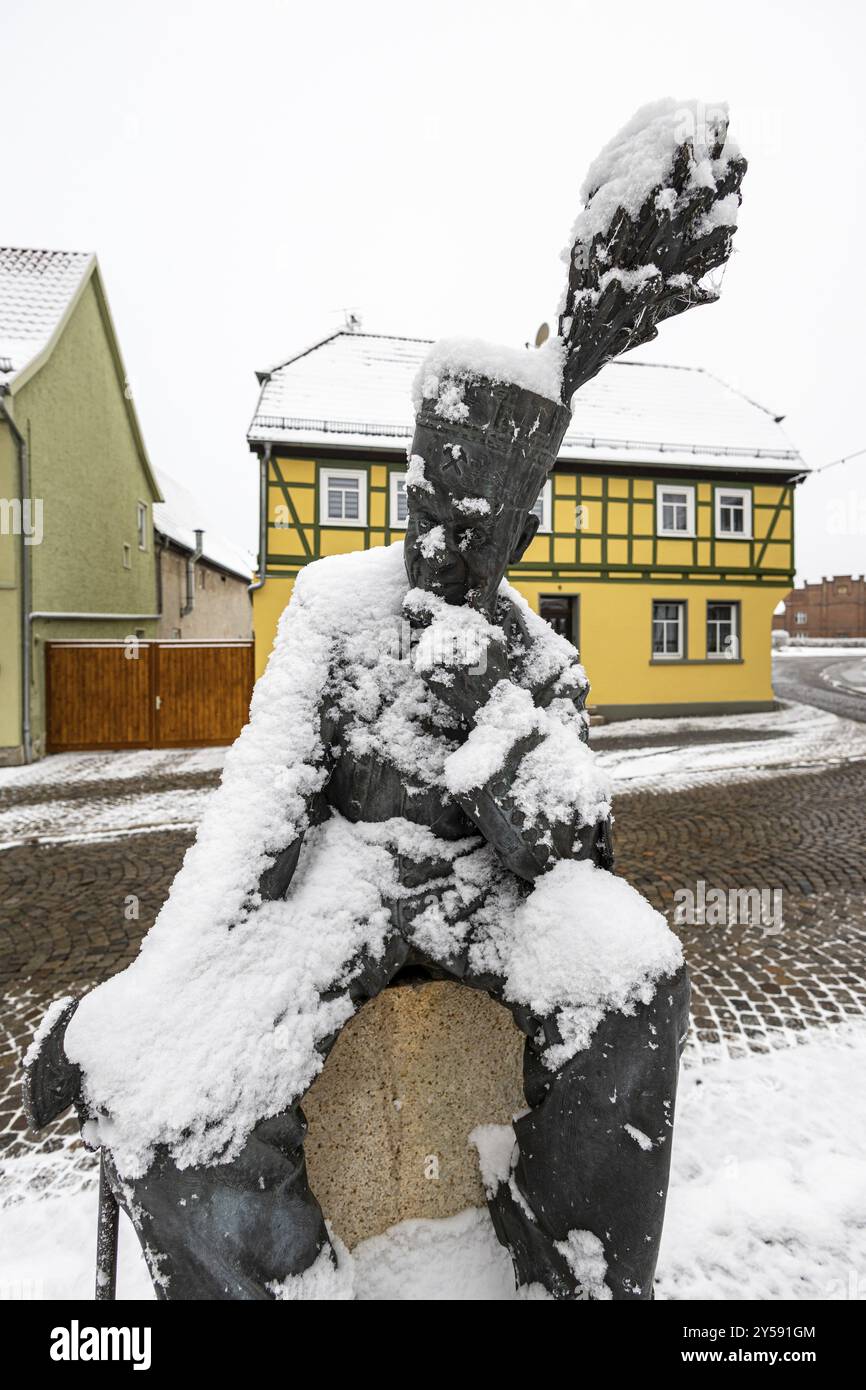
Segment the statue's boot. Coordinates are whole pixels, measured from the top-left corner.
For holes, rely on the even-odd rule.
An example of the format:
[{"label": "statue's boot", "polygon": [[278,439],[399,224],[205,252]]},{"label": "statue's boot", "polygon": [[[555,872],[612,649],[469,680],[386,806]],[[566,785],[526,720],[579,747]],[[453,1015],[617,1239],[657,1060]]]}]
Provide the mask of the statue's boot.
[{"label": "statue's boot", "polygon": [[[303,1147],[306,1123],[299,1105],[277,1116],[262,1121],[254,1128],[239,1155],[230,1163],[181,1169],[162,1151],[143,1177],[131,1180],[119,1176],[107,1149],[104,1162],[113,1191],[132,1222],[142,1246],[159,1299],[267,1299],[279,1296],[279,1286],[290,1276],[304,1273],[329,1243],[322,1212],[308,1186]],[[81,1071],[65,1057],[64,1036],[78,1001],[70,1001],[31,1051],[24,1069],[24,1107],[30,1126],[40,1130],[74,1104],[82,1121],[87,1115],[81,1100]]]},{"label": "statue's boot", "polygon": [[538,1037],[540,1023],[515,1011],[516,1021],[528,1034],[524,1065],[524,1089],[530,1110],[514,1122],[518,1156],[509,1182],[501,1181],[488,1203],[499,1239],[510,1249],[519,1285],[541,1284],[558,1299],[650,1300],[662,1229],[670,1166],[678,1064],[688,1025],[689,982],[685,965],[673,979],[662,978],[650,1003],[639,1003],[632,1014],[612,1010],[598,1026],[588,1047],[553,1073],[545,1067]]},{"label": "statue's boot", "polygon": [[258,1123],[238,1156],[229,1163],[179,1168],[165,1152],[160,1153],[144,1177],[131,1180],[118,1176],[107,1151],[106,1166],[115,1194],[131,1219],[143,1249],[158,1298],[169,1300],[265,1300],[280,1297],[286,1280],[307,1270],[326,1246],[333,1259],[321,1208],[309,1189],[302,1143],[307,1127],[302,1111],[297,1106],[277,1116]]}]

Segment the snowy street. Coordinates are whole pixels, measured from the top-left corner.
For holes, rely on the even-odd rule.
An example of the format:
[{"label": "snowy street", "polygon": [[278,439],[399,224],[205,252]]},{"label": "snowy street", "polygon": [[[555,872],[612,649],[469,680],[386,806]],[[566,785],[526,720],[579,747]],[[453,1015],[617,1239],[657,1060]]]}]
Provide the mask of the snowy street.
[{"label": "snowy street", "polygon": [[866,721],[866,652],[853,648],[833,648],[789,647],[774,654],[773,680],[776,691],[781,699],[802,701],[852,720]]}]

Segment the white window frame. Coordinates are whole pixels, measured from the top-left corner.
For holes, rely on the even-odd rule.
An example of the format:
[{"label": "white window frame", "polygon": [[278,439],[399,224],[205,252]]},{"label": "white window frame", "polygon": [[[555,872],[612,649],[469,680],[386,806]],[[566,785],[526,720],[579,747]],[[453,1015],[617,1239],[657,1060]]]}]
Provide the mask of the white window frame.
[{"label": "white window frame", "polygon": [[[715,530],[716,538],[722,540],[751,540],[753,536],[752,503],[752,495],[750,489],[739,487],[726,487],[719,485],[714,488],[715,510]],[[744,527],[743,531],[722,531],[721,526],[722,496],[736,496],[743,502],[743,519]]]},{"label": "white window frame", "polygon": [[[658,536],[682,539],[695,539],[695,485],[683,484],[656,484],[656,530]],[[663,521],[665,495],[671,493],[685,494],[686,502],[686,516],[687,528],[683,530],[672,530],[664,528]]]},{"label": "white window frame", "polygon": [[807,625],[808,621],[808,613],[803,610],[797,610],[795,613],[795,623],[800,626]]},{"label": "white window frame", "polygon": [[138,545],[139,550],[146,552],[148,547],[147,545],[148,537],[148,508],[146,503],[140,500],[137,503],[137,512],[136,519],[137,523]]},{"label": "white window frame", "polygon": [[[706,633],[707,641],[706,654],[709,661],[737,660],[741,658],[741,619],[739,602],[722,599],[707,599]],[[709,607],[728,607],[731,611],[731,630],[732,646],[720,652],[711,652],[709,646],[709,627],[710,623],[709,612]]]},{"label": "white window frame", "polygon": [[[356,529],[366,528],[367,522],[367,471],[336,467],[321,467],[319,473],[320,501],[320,525],[324,527],[348,527]],[[328,516],[328,495],[330,478],[357,478],[359,486],[359,518],[334,518]]]},{"label": "white window frame", "polygon": [[530,513],[534,515],[534,507],[541,501],[541,516],[538,529],[538,534],[551,532],[552,508],[552,480],[548,479],[544,484]]},{"label": "white window frame", "polygon": [[[686,651],[686,631],[687,615],[686,604],[684,600],[670,599],[653,599],[651,610],[651,658],[653,662],[676,661],[681,661],[685,659]],[[674,652],[656,652],[654,642],[654,630],[656,621],[655,610],[660,603],[679,609],[678,630],[678,649]],[[670,618],[660,621],[671,622]]]},{"label": "white window frame", "polygon": [[[408,510],[406,520],[400,520],[398,513],[398,501],[399,483],[406,480],[406,470],[392,470],[389,476],[389,523],[390,529],[406,529],[408,522]],[[407,509],[408,507],[408,495],[407,497]]]}]

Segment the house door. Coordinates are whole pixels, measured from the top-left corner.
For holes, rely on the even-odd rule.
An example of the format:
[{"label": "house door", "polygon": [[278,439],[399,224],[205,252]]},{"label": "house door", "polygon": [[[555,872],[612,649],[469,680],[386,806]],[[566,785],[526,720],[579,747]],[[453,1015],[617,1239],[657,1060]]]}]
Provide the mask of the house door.
[{"label": "house door", "polygon": [[555,631],[569,640],[575,647],[579,647],[579,595],[540,595],[540,615],[552,626]]},{"label": "house door", "polygon": [[242,642],[215,644],[178,641],[154,644],[155,729],[154,744],[157,748],[231,744],[247,721],[253,682],[253,649],[251,643]]}]

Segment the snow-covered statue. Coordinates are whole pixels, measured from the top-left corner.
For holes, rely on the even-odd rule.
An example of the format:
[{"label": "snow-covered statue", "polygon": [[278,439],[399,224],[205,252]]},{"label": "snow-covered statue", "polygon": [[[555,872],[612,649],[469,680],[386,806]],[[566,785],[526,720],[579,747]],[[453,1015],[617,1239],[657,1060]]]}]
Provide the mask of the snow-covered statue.
[{"label": "snow-covered statue", "polygon": [[569,275],[557,335],[532,352],[449,341],[434,347],[416,379],[416,425],[406,480],[410,515],[404,545],[322,559],[301,572],[244,728],[163,908],[133,965],[81,999],[53,1005],[27,1058],[27,1104],[37,1126],[75,1103],[87,1144],[101,1148],[112,1189],[136,1227],[160,1298],[251,1299],[346,1296],[352,1257],[336,1252],[305,1173],[303,1099],[342,1027],[360,1006],[409,969],[485,990],[509,1009],[525,1037],[525,1113],[514,1122],[514,1144],[485,1175],[492,1219],[526,1297],[650,1299],[667,1188],[678,1060],[687,1025],[688,985],[679,944],[662,916],[612,870],[609,788],[587,745],[586,678],[571,644],[551,630],[503,578],[536,533],[533,504],[558,455],[573,392],[615,355],[655,336],[657,322],[716,295],[704,279],[728,257],[745,164],[728,138],[725,112],[669,102],[641,110],[591,168],[568,259]]}]

